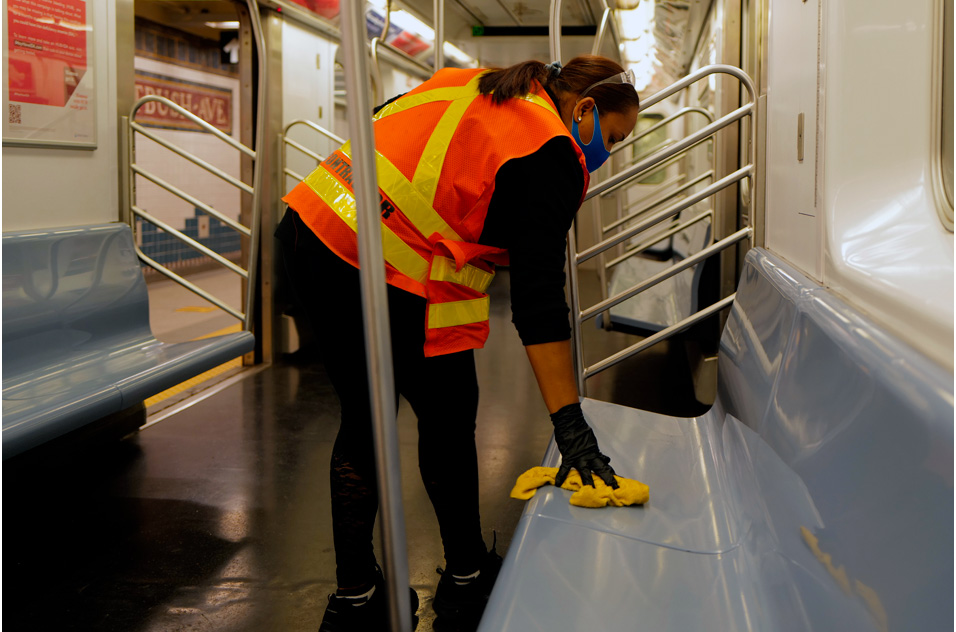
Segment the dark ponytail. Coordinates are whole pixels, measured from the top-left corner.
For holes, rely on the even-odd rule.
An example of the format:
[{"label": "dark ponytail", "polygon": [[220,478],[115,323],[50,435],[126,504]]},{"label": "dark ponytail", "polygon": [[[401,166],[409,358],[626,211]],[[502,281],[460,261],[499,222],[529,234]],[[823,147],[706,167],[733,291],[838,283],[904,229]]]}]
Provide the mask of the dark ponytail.
[{"label": "dark ponytail", "polygon": [[546,86],[546,79],[549,74],[544,63],[532,60],[513,65],[502,69],[493,69],[486,73],[480,78],[478,87],[481,94],[491,94],[494,104],[500,104],[511,98],[525,95],[532,91],[534,80]]},{"label": "dark ponytail", "polygon": [[[562,67],[537,61],[527,61],[502,69],[491,69],[480,78],[478,87],[481,94],[492,94],[494,104],[499,104],[513,97],[525,95],[533,90],[535,81],[558,93],[579,94],[593,84],[617,74],[624,72],[624,68],[611,59],[594,55],[582,55],[572,59]],[[609,84],[598,85],[586,95],[594,98],[600,112],[622,112],[639,106],[638,94],[632,85],[624,84]]]}]

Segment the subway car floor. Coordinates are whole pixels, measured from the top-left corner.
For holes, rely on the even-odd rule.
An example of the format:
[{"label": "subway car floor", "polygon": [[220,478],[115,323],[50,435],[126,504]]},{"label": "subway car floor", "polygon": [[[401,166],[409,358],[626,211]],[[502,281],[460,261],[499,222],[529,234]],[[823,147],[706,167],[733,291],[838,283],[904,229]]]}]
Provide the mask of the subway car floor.
[{"label": "subway car floor", "polygon": [[[328,465],[338,422],[338,404],[320,361],[299,353],[264,368],[248,369],[187,401],[178,411],[121,440],[72,447],[68,453],[41,451],[26,462],[4,464],[3,503],[3,624],[12,630],[292,632],[317,630],[329,593],[335,589],[329,508]],[[482,392],[477,433],[480,467],[482,529],[489,547],[496,533],[498,552],[506,552],[524,504],[507,496],[518,474],[540,462],[552,429],[510,317],[506,270],[492,286],[492,334],[485,349],[476,354]],[[433,630],[431,602],[443,562],[437,523],[418,474],[415,418],[403,401],[398,422],[411,585],[421,598],[419,631]],[[683,416],[700,414],[707,408],[695,402],[683,355],[660,345],[617,370],[606,371],[593,380],[591,396]],[[595,329],[586,329],[587,347],[612,351],[635,338]],[[641,472],[619,472],[640,479]]]}]

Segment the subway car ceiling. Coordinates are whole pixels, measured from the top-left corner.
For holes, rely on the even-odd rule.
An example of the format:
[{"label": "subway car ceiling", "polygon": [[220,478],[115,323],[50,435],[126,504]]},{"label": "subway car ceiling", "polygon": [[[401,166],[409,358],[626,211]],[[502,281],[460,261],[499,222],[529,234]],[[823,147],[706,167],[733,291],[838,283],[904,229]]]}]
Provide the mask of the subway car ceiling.
[{"label": "subway car ceiling", "polygon": [[[507,65],[517,59],[547,57],[549,53],[547,34],[550,0],[532,0],[525,2],[484,2],[452,0],[446,3],[444,27],[446,40],[466,52],[472,61],[451,60],[470,66],[478,58],[484,66]],[[709,0],[693,0],[670,2],[655,5],[629,0],[611,4],[610,9],[617,9],[602,40],[601,54],[626,60],[623,37],[632,40],[628,47],[650,27],[647,40],[654,40],[657,72],[654,88],[660,89],[687,73],[712,4]],[[139,0],[135,3],[135,16],[216,41],[237,19],[235,4],[226,0],[211,1]],[[608,5],[604,0],[572,0],[563,4],[561,17],[564,36],[562,43],[569,56],[590,51]],[[333,3],[311,2],[312,11],[306,11],[294,1],[277,2],[265,0],[259,6],[270,6],[291,16],[313,23],[323,19],[331,29],[339,25]],[[402,14],[410,15],[422,25],[417,34],[426,38],[432,34],[419,31],[429,30],[433,9],[431,0],[411,0],[404,2],[393,1],[392,33],[401,28]],[[374,0],[369,13],[381,18],[385,11],[385,0]],[[430,58],[430,52],[418,58]],[[649,9],[654,23],[648,20]],[[302,6],[311,5],[304,0]]]}]

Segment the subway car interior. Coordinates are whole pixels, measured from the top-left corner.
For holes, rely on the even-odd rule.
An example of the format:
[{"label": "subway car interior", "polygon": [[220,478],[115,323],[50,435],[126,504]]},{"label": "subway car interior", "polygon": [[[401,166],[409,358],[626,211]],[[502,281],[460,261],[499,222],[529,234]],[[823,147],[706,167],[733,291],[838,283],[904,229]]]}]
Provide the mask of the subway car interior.
[{"label": "subway car interior", "polygon": [[[361,266],[366,352],[380,501],[374,548],[384,576],[384,630],[578,631],[951,630],[954,625],[954,421],[953,0],[3,0],[2,304],[3,458],[3,618],[9,630],[286,632],[318,629],[337,589],[329,468],[342,414],[317,336],[294,294],[275,233],[288,207],[282,198],[335,155],[349,155],[355,179],[337,195],[350,201]],[[591,508],[570,504],[568,490],[545,485],[528,501],[510,496],[523,472],[563,462],[545,402],[512,319],[509,265],[482,292],[491,334],[474,353],[479,393],[476,432],[481,538],[504,558],[483,610],[463,621],[437,614],[433,606],[444,558],[438,520],[418,469],[417,415],[394,388],[385,282],[396,266],[384,260],[378,234],[384,158],[376,156],[372,110],[456,69],[504,68],[527,60],[564,63],[580,55],[602,55],[620,64],[641,99],[635,127],[594,170],[566,241],[565,274],[574,379],[585,419],[618,475],[645,483],[650,495],[640,504]],[[317,277],[313,288],[330,320],[346,312]]]}]

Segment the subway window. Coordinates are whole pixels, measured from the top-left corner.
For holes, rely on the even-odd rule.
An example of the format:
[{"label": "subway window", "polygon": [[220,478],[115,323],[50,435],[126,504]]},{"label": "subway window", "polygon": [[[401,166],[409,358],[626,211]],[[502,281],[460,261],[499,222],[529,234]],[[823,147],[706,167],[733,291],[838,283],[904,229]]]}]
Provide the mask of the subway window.
[{"label": "subway window", "polygon": [[[667,130],[665,125],[646,135],[632,145],[632,161],[635,162],[661,148],[667,141]],[[638,119],[637,125],[634,133],[639,134],[649,129],[664,119],[663,114],[652,113],[650,114],[641,114]],[[639,184],[659,184],[664,181],[666,169],[657,169],[644,178],[638,181]]]}]

